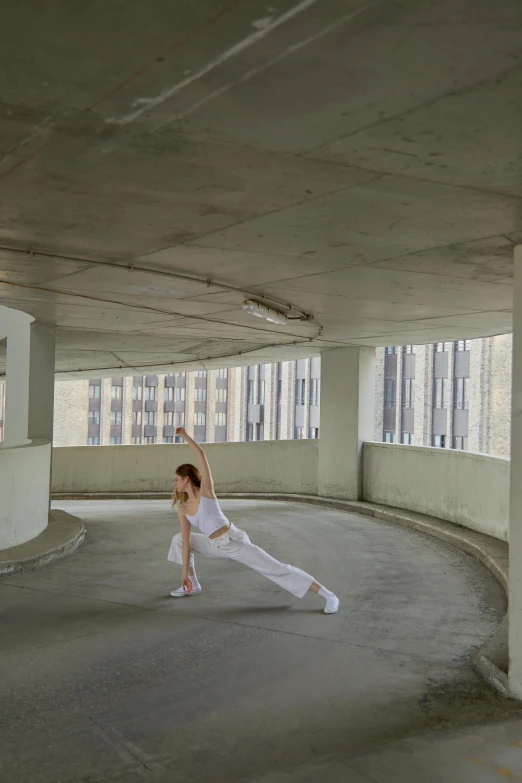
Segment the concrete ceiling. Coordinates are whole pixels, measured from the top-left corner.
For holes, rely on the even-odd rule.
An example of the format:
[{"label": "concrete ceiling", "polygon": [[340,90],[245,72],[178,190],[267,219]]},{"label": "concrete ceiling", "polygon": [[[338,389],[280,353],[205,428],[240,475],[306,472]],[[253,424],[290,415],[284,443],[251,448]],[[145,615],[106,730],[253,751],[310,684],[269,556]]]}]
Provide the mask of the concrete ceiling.
[{"label": "concrete ceiling", "polygon": [[[142,3],[19,0],[4,10],[0,38],[0,302],[57,325],[57,370],[66,377],[137,372],[289,359],[344,345],[385,345],[491,335],[511,330],[513,244],[521,240],[522,4],[517,0],[279,0],[274,6],[259,0],[154,1]],[[275,327],[241,311],[244,298],[272,298],[314,318]]]}]

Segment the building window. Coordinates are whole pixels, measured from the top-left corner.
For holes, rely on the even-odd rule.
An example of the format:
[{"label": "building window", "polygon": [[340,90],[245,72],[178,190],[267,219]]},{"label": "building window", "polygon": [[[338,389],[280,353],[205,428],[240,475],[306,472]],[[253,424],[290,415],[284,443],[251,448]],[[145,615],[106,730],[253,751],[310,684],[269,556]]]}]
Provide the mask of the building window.
[{"label": "building window", "polygon": [[262,423],[258,423],[255,425],[256,435],[256,441],[260,441],[264,440],[264,424]]},{"label": "building window", "polygon": [[133,411],[132,420],[132,424],[136,426],[140,426],[142,423],[142,412],[140,411]]},{"label": "building window", "polygon": [[218,426],[226,426],[227,420],[227,414],[223,412],[216,412],[215,417],[215,425]]},{"label": "building window", "polygon": [[88,424],[91,425],[99,425],[100,423],[100,411],[89,411],[88,414]]},{"label": "building window", "polygon": [[205,388],[196,388],[195,391],[195,401],[198,402],[205,402],[207,398],[207,389]]},{"label": "building window", "polygon": [[183,443],[185,439],[180,436],[175,436],[175,443]]},{"label": "building window", "polygon": [[134,385],[133,388],[132,396],[133,400],[142,400],[143,393],[143,389],[141,385]]},{"label": "building window", "polygon": [[319,437],[319,428],[310,427],[309,432],[309,438],[312,439],[318,439]]},{"label": "building window", "polygon": [[135,445],[141,445],[142,441],[142,440],[141,436],[136,436],[132,437],[132,444]]},{"label": "building window", "polygon": [[469,398],[468,394],[469,380],[466,376],[466,378],[455,378],[454,384],[455,386],[455,396],[454,400],[455,408],[459,410],[467,410],[469,407]]},{"label": "building window", "polygon": [[387,346],[385,349],[385,353],[388,355],[395,355],[397,351],[396,348],[396,346]]},{"label": "building window", "polygon": [[156,422],[156,413],[153,411],[147,411],[149,412],[145,412],[144,417],[145,425],[153,426]]},{"label": "building window", "polygon": [[255,390],[254,381],[252,380],[248,380],[247,391],[247,399],[249,404],[253,404],[254,402],[254,388]]},{"label": "building window", "polygon": [[310,382],[310,405],[320,405],[320,379],[316,378],[312,378]]},{"label": "building window", "polygon": [[249,441],[253,441],[254,439],[254,425],[253,423],[249,423],[247,424],[246,435],[246,440]]},{"label": "building window", "polygon": [[206,424],[206,414],[203,412],[197,412],[199,413],[195,413],[194,420],[194,422],[196,426],[205,426]]},{"label": "building window", "polygon": [[172,436],[164,436],[164,443],[172,444],[174,441],[174,437]]},{"label": "building window", "polygon": [[175,372],[174,375],[176,378],[183,379],[185,378],[186,374],[185,372]]},{"label": "building window", "polygon": [[176,387],[175,390],[175,401],[185,401],[185,387]]},{"label": "building window", "polygon": [[196,377],[201,378],[206,378],[207,376],[207,372],[206,370],[196,371]]},{"label": "building window", "polygon": [[433,435],[432,438],[432,446],[442,448],[446,448],[446,436],[444,435]]},{"label": "building window", "polygon": [[305,428],[303,427],[295,427],[294,430],[294,439],[305,439]]},{"label": "building window", "polygon": [[156,400],[156,387],[154,386],[146,386],[145,389],[145,400],[148,401],[152,401]]},{"label": "building window", "polygon": [[[184,426],[185,424],[185,412],[183,411],[176,411],[174,417],[174,425],[177,426]],[[182,437],[181,440],[183,440]]]},{"label": "building window", "polygon": [[100,437],[98,436],[92,436],[88,437],[88,444],[89,446],[93,446],[100,445]]},{"label": "building window", "polygon": [[403,378],[402,385],[402,407],[406,409],[410,409],[414,408],[414,386],[415,382],[413,378]]},{"label": "building window", "polygon": [[174,391],[175,391],[174,387],[165,387],[164,390],[164,401],[174,401]]},{"label": "building window", "polygon": [[111,390],[111,395],[112,399],[122,399],[122,386],[116,385],[112,385]]},{"label": "building window", "polygon": [[98,384],[90,384],[89,387],[89,398],[93,399],[94,398],[100,398],[101,388],[102,387]]},{"label": "building window", "polygon": [[449,397],[449,383],[447,378],[434,378],[433,407],[437,409],[443,409],[448,407]]},{"label": "building window", "polygon": [[265,381],[263,380],[259,380],[258,385],[258,404],[263,405],[265,401]]},{"label": "building window", "polygon": [[216,401],[222,403],[223,403],[227,402],[227,389],[225,388],[220,388],[216,390]]},{"label": "building window", "polygon": [[414,445],[414,434],[412,433],[403,433],[402,436],[402,443],[406,445]]},{"label": "building window", "polygon": [[111,411],[111,425],[121,425],[122,423],[122,415],[121,411]]},{"label": "building window", "polygon": [[120,436],[111,436],[110,439],[110,445],[121,445],[122,441],[122,437]]},{"label": "building window", "polygon": [[156,439],[155,436],[147,436],[149,437],[145,437],[145,444],[149,445],[153,445],[154,444]]},{"label": "building window", "polygon": [[164,418],[164,424],[167,426],[174,426],[174,412],[170,411],[171,412],[166,412]]},{"label": "building window", "polygon": [[453,448],[457,450],[468,450],[468,438],[464,436],[454,436],[453,441]]},{"label": "building window", "polygon": [[471,348],[471,341],[469,340],[460,340],[455,343],[455,346],[456,350],[460,352],[465,351],[469,351]]},{"label": "building window", "polygon": [[295,388],[296,390],[296,394],[295,405],[305,405],[306,395],[306,379],[296,379],[296,384]]},{"label": "building window", "polygon": [[219,369],[217,375],[218,378],[227,378],[228,376],[228,369],[226,368],[221,368],[223,369]]},{"label": "building window", "polygon": [[414,354],[415,352],[415,346],[413,345],[405,345],[407,346],[403,346],[403,353],[406,354]]},{"label": "building window", "polygon": [[388,378],[384,378],[384,408],[396,408],[396,379]]},{"label": "building window", "polygon": [[441,343],[435,343],[434,345],[434,349],[436,353],[444,352],[449,350],[449,343],[443,342],[439,342]]}]

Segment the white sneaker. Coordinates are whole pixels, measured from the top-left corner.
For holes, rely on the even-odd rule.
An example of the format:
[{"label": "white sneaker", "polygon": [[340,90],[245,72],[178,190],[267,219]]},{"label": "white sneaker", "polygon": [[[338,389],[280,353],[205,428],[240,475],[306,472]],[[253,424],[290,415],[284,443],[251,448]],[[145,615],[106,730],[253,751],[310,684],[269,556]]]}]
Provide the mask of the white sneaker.
[{"label": "white sneaker", "polygon": [[338,597],[333,594],[326,599],[326,605],[324,611],[325,614],[332,614],[337,612],[339,608],[340,603]]},{"label": "white sneaker", "polygon": [[200,585],[194,586],[190,594],[187,589],[183,587],[178,588],[178,589],[171,592],[170,595],[175,598],[188,597],[202,592],[202,589]]}]

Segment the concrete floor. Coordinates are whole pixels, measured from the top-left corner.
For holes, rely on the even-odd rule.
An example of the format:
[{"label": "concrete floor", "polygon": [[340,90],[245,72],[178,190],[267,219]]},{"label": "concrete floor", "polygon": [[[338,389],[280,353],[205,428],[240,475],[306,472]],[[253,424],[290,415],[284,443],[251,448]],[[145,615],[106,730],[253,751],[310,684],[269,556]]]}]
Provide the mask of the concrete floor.
[{"label": "concrete floor", "polygon": [[6,578],[0,582],[3,632],[0,642],[5,676],[0,683],[2,734],[1,783],[53,783],[69,781],[184,781],[269,783],[336,781],[479,783],[522,776],[522,721],[522,709],[486,686],[472,668],[472,656],[498,625],[506,608],[503,592],[493,578],[469,556],[420,534],[342,512],[301,505],[252,501],[224,501],[223,507],[233,522],[246,528],[253,540],[281,559],[303,567],[338,592],[342,603],[338,616],[323,616],[321,600],[311,595],[300,602],[244,567],[222,561],[198,561],[204,594],[178,602],[167,595],[178,583],[178,572],[166,560],[168,544],[178,525],[166,501],[59,502],[60,507],[82,517],[88,526],[87,541],[78,554],[39,571]]}]

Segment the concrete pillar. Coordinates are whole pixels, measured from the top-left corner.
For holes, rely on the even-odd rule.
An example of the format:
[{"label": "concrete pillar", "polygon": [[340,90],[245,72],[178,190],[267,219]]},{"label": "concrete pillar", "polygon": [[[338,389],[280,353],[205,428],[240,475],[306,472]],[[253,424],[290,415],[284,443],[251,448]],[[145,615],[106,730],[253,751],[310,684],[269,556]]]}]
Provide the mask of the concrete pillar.
[{"label": "concrete pillar", "polygon": [[350,347],[323,352],[321,356],[321,424],[319,446],[319,495],[352,499],[362,499],[362,442],[373,440],[375,411],[375,350],[371,348]]},{"label": "concrete pillar", "polygon": [[53,435],[55,360],[55,327],[47,324],[32,322],[30,329],[29,391],[28,439],[40,439],[52,441]]},{"label": "concrete pillar", "polygon": [[1,307],[0,330],[1,337],[7,337],[6,362],[6,382],[5,423],[3,447],[7,448],[28,443],[29,399],[30,339],[30,333],[32,317],[27,314]]},{"label": "concrete pillar", "polygon": [[0,338],[7,337],[6,372],[5,434],[3,447],[7,448],[26,444],[33,440],[39,439],[52,441],[53,432],[55,350],[55,326],[35,322],[31,316],[25,313],[7,308],[0,308]]},{"label": "concrete pillar", "polygon": [[51,445],[53,435],[54,381],[54,328],[38,323],[28,314],[0,306],[0,338],[7,337],[6,379],[5,439],[0,446],[0,549],[7,549],[29,541],[45,530],[48,522],[50,487]]},{"label": "concrete pillar", "polygon": [[511,428],[510,504],[509,551],[509,688],[512,696],[522,699],[522,483],[520,479],[522,472],[522,246],[517,246],[515,250],[514,265],[513,337],[512,411]]}]

